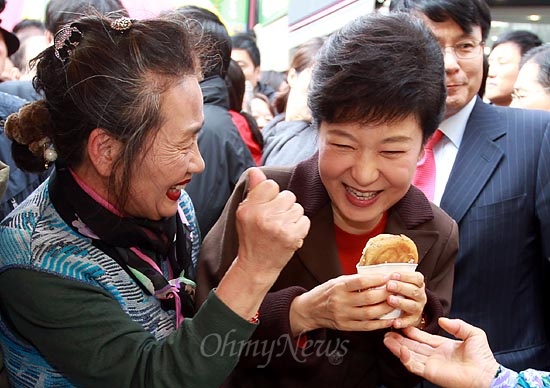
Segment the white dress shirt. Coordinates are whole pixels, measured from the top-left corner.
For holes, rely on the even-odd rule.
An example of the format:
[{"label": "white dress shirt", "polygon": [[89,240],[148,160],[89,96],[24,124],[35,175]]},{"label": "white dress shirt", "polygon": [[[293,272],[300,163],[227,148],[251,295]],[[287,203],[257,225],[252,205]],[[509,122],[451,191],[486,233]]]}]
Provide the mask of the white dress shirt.
[{"label": "white dress shirt", "polygon": [[457,113],[441,122],[440,129],[445,136],[437,143],[433,150],[436,167],[436,175],[434,196],[433,203],[439,206],[449,177],[457,155],[463,136],[467,122],[476,102],[476,96]]}]

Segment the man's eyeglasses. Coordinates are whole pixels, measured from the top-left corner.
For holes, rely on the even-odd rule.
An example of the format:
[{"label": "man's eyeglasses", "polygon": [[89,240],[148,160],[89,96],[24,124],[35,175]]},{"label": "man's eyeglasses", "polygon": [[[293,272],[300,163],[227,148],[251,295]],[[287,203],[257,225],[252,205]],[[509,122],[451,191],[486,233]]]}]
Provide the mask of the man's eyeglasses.
[{"label": "man's eyeglasses", "polygon": [[485,42],[472,39],[461,41],[453,45],[441,47],[444,55],[445,55],[447,48],[451,48],[455,56],[460,59],[471,59],[476,57],[480,55]]}]

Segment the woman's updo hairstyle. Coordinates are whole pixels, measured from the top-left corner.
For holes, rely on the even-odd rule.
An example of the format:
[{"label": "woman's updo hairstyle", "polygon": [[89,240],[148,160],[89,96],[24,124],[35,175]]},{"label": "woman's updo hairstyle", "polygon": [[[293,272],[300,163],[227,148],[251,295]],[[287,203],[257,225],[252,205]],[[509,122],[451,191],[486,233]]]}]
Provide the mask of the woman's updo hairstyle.
[{"label": "woman's updo hairstyle", "polygon": [[161,94],[184,77],[198,74],[198,64],[191,39],[185,21],[168,16],[147,20],[134,20],[115,14],[102,15],[98,13],[85,16],[58,31],[53,44],[35,58],[37,72],[33,82],[35,88],[45,96],[43,101],[37,101],[25,106],[6,123],[6,132],[14,140],[13,153],[21,168],[33,171],[49,167],[44,152],[40,148],[53,148],[59,158],[69,167],[77,166],[84,160],[87,141],[92,130],[96,128],[104,129],[125,145],[114,169],[122,173],[116,178],[111,176],[109,189],[118,205],[123,205],[123,199],[127,197],[133,166],[137,166],[147,150],[143,149],[150,134],[159,129],[163,120],[160,111]]}]

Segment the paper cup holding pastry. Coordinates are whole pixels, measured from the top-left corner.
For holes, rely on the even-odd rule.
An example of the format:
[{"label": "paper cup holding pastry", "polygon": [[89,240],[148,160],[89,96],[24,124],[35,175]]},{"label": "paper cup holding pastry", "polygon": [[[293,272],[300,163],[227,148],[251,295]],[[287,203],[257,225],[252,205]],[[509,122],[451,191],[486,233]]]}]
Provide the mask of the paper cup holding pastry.
[{"label": "paper cup holding pastry", "polygon": [[[359,274],[379,273],[390,274],[396,272],[414,272],[418,264],[418,253],[416,245],[411,239],[404,235],[380,234],[370,239],[364,247],[360,260],[356,267]],[[401,313],[401,309],[394,309],[394,310],[380,317],[379,319],[394,319],[400,317]]]}]

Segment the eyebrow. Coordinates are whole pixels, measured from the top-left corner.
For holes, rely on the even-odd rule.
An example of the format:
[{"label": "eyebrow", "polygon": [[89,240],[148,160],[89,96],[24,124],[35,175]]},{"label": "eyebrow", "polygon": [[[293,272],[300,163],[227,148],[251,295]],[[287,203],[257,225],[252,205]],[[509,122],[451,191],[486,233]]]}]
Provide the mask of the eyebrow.
[{"label": "eyebrow", "polygon": [[394,143],[399,142],[409,142],[413,140],[410,136],[398,135],[399,136],[394,136],[386,138],[382,141],[382,144]]},{"label": "eyebrow", "polygon": [[[483,41],[483,39],[480,39],[475,36],[473,35],[475,34],[469,34],[465,33],[453,39],[452,40],[456,42],[459,42],[463,40],[469,39],[479,41]],[[437,38],[438,43],[440,44],[444,43],[442,41],[442,39]]]},{"label": "eyebrow", "polygon": [[345,137],[352,140],[356,140],[354,136],[343,130],[336,128],[335,128],[327,130],[328,134],[340,136]]},{"label": "eyebrow", "polygon": [[[401,142],[409,142],[413,140],[410,136],[401,135],[397,135],[395,136],[391,136],[383,139],[382,144],[385,144]],[[327,131],[330,134],[342,136],[348,138],[348,139],[356,141],[356,138],[352,135],[347,132],[344,131],[339,129],[331,129]]]}]

